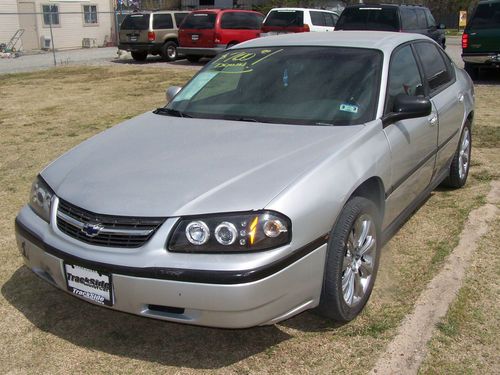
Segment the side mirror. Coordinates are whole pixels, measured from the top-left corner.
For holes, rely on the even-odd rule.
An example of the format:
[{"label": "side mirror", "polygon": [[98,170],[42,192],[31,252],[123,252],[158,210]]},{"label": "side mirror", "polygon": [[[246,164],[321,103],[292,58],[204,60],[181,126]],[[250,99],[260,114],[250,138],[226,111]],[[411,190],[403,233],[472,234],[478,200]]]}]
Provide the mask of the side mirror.
[{"label": "side mirror", "polygon": [[445,25],[441,23],[441,24],[438,25],[438,29],[439,29],[443,30],[447,28],[446,27]]},{"label": "side mirror", "polygon": [[181,89],[181,87],[177,86],[170,86],[166,91],[166,98],[168,104],[177,94]]},{"label": "side mirror", "polygon": [[417,118],[426,116],[430,115],[432,110],[432,106],[430,100],[422,96],[411,96],[400,94],[395,99],[393,107],[393,111],[384,116],[382,120],[384,127],[394,122],[406,119]]}]

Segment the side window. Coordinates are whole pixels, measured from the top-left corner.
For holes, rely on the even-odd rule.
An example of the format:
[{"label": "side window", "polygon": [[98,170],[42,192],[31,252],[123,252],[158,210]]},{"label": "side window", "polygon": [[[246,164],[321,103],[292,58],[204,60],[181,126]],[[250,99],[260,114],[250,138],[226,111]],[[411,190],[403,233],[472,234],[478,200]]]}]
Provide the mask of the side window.
[{"label": "side window", "polygon": [[387,98],[386,102],[385,113],[389,113],[392,112],[395,98],[400,94],[411,96],[424,95],[422,82],[415,58],[412,51],[411,47],[408,45],[395,51],[392,56],[389,69],[388,82]]},{"label": "side window", "polygon": [[401,11],[402,29],[405,30],[415,30],[418,28],[417,21],[417,15],[414,9],[409,8],[405,7],[401,7]]},{"label": "side window", "polygon": [[428,83],[431,93],[437,90],[451,81],[452,77],[451,73],[441,54],[435,45],[426,42],[422,43],[416,43],[415,46],[417,53],[422,64],[426,79]]},{"label": "side window", "polygon": [[311,21],[313,25],[318,26],[326,26],[325,20],[323,14],[323,12],[311,11],[310,10]]},{"label": "side window", "polygon": [[172,29],[174,28],[171,14],[155,14],[153,20],[153,29]]},{"label": "side window", "polygon": [[427,23],[429,28],[436,27],[436,23],[434,18],[431,13],[428,9],[425,9],[426,17],[427,19]]},{"label": "side window", "polygon": [[246,29],[255,30],[261,28],[262,21],[262,17],[258,14],[254,13],[238,12],[228,12],[223,14],[221,21],[221,29]]},{"label": "side window", "polygon": [[177,28],[179,27],[185,18],[188,14],[189,13],[174,13],[175,22],[177,26]]},{"label": "side window", "polygon": [[418,29],[426,29],[428,28],[427,23],[425,12],[423,9],[416,9],[417,21]]},{"label": "side window", "polygon": [[334,18],[334,15],[332,14],[324,12],[323,15],[325,19],[325,26],[332,27],[334,27],[338,18]]}]

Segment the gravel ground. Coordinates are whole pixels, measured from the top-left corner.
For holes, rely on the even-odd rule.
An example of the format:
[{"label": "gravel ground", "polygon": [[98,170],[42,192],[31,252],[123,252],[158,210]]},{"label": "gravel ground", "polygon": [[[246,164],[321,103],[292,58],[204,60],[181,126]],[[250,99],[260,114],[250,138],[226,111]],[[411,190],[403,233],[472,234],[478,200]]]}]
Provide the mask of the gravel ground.
[{"label": "gravel ground", "polygon": [[[145,67],[165,67],[169,66],[179,68],[194,69],[198,70],[204,65],[203,61],[194,65],[183,59],[172,63],[166,63],[159,58],[151,55],[146,62],[135,62],[131,57],[129,53],[124,53],[119,58],[116,47],[108,47],[106,48],[98,48],[56,51],[56,60],[57,66],[91,65],[96,66],[122,64],[128,66],[132,66],[139,65]],[[50,68],[54,66],[54,59],[52,51],[23,55],[17,58],[4,58],[0,59],[0,74],[26,72],[41,70]]]},{"label": "gravel ground", "polygon": [[[144,62],[135,62],[128,52],[118,56],[116,47],[108,47],[106,48],[96,48],[61,51],[56,51],[56,61],[57,65],[91,65],[96,66],[122,64],[126,66],[138,66],[150,68],[172,67],[179,68],[198,70],[209,60],[204,58],[200,63],[193,64],[184,59],[171,63],[164,62],[159,57],[151,56]],[[54,66],[54,58],[50,51],[36,54],[24,55],[17,58],[6,58],[0,59],[0,74],[11,73],[26,72],[40,70],[50,68]],[[462,66],[460,39],[459,37],[447,37],[447,52],[457,65]]]}]

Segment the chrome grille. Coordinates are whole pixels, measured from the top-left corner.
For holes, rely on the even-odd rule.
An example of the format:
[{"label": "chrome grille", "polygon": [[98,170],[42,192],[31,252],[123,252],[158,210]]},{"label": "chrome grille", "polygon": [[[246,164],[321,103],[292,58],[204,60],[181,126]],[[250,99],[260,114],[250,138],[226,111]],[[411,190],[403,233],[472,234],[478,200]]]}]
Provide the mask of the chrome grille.
[{"label": "chrome grille", "polygon": [[[158,228],[165,220],[164,218],[131,217],[97,214],[83,209],[73,205],[59,198],[57,217],[57,226],[61,231],[69,236],[86,243],[99,246],[129,248],[136,248],[141,246],[149,240]],[[92,233],[92,228],[95,229]]]}]

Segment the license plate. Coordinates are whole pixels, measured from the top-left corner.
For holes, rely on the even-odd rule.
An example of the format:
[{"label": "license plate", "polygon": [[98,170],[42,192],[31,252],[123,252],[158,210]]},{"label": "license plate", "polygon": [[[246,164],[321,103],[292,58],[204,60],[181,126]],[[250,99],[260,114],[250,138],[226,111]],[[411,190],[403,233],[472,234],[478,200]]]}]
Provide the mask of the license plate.
[{"label": "license plate", "polygon": [[110,274],[100,272],[79,266],[66,263],[64,263],[64,268],[67,286],[68,291],[77,296],[97,303],[109,306],[113,306],[112,283],[112,279]]},{"label": "license plate", "polygon": [[192,41],[196,41],[199,40],[199,35],[192,35],[191,37]]},{"label": "license plate", "polygon": [[137,37],[133,36],[135,37],[131,37],[130,36],[129,41],[133,42],[137,41]]}]

